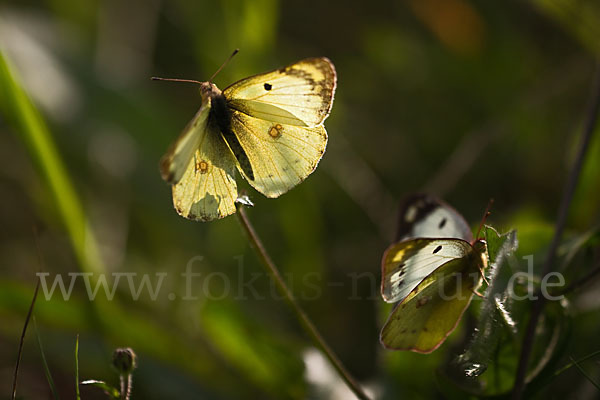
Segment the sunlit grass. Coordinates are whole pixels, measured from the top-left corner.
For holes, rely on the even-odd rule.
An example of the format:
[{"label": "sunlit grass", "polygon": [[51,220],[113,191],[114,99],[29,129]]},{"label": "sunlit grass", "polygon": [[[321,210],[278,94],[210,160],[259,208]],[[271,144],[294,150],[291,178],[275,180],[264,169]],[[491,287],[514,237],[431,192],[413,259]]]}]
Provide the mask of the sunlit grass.
[{"label": "sunlit grass", "polygon": [[13,123],[15,131],[27,146],[32,158],[37,164],[52,196],[61,219],[68,233],[74,251],[78,259],[80,267],[84,272],[102,273],[104,268],[100,259],[96,242],[88,223],[84,210],[73,183],[63,162],[49,130],[41,115],[22,86],[17,75],[5,55],[0,52],[0,109],[7,120]]}]

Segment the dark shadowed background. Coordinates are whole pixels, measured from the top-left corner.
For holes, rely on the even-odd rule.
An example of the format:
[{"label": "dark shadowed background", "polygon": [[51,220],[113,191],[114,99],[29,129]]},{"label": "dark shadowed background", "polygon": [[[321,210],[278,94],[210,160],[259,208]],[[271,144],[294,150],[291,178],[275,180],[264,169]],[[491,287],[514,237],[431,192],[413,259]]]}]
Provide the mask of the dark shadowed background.
[{"label": "dark shadowed background", "polygon": [[[102,379],[115,384],[119,379],[109,365],[113,348],[130,345],[139,355],[132,398],[347,398],[346,390],[314,349],[259,264],[234,216],[210,223],[193,223],[178,216],[172,207],[170,189],[159,175],[158,160],[197,110],[201,100],[197,86],[149,81],[152,75],[207,80],[236,47],[241,51],[214,80],[221,89],[241,78],[314,56],[328,56],[337,67],[338,87],[332,112],[326,123],[330,143],[318,169],[303,183],[278,199],[267,199],[240,180],[255,204],[247,214],[299,300],[350,372],[381,398],[429,398],[447,394],[433,383],[436,368],[454,355],[467,334],[464,322],[441,348],[429,356],[383,350],[377,337],[389,310],[379,295],[381,254],[394,238],[397,204],[406,193],[428,190],[446,199],[476,228],[490,198],[496,199],[489,222],[502,232],[514,228],[543,244],[521,241],[523,254],[548,244],[567,171],[573,159],[600,48],[600,7],[591,1],[543,0],[491,2],[476,0],[336,1],[159,1],[28,1],[4,0],[0,5],[0,51],[42,115],[51,142],[26,135],[10,113],[15,107],[1,91],[0,111],[0,397],[8,398],[20,334],[39,271],[49,272],[48,284],[61,273],[67,286],[74,271],[106,274],[127,272],[138,288],[144,273],[153,287],[164,276],[156,297],[143,288],[137,301],[123,276],[112,300],[88,300],[83,277],[78,277],[69,299],[39,297],[35,312],[37,331],[60,397],[74,399],[74,345],[79,333],[79,378]],[[593,140],[570,214],[568,233],[585,232],[598,223],[600,196],[600,139]],[[18,392],[25,399],[51,398],[33,324],[26,338]],[[597,349],[597,290],[573,314],[581,319],[564,355],[583,356]],[[589,382],[573,368],[545,390],[571,394],[581,383],[581,399],[592,393]],[[99,389],[82,387],[83,398],[105,398]],[[188,285],[182,275],[188,265],[201,275]],[[588,372],[598,382],[600,366],[591,362]],[[38,231],[41,264],[32,227]]]}]

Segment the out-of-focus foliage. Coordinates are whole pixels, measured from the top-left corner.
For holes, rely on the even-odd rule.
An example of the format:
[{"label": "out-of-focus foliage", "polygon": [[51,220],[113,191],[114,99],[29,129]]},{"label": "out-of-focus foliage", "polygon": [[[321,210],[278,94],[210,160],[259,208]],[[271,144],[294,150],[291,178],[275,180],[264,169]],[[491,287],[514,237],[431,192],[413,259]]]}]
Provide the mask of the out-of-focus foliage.
[{"label": "out-of-focus foliage", "polygon": [[[74,398],[73,338],[79,333],[79,377],[118,385],[118,376],[108,367],[113,347],[134,347],[140,364],[134,375],[134,398],[296,398],[341,396],[340,383],[318,358],[249,247],[235,217],[209,223],[193,223],[178,217],[172,208],[170,189],[160,178],[157,161],[201,104],[197,86],[150,82],[151,75],[207,80],[236,46],[242,50],[214,81],[222,89],[235,80],[312,56],[329,56],[338,70],[338,87],[332,113],[327,122],[329,146],[317,170],[308,180],[277,200],[266,199],[243,183],[255,205],[247,213],[299,301],[352,374],[383,398],[429,398],[441,393],[448,397],[460,386],[435,374],[467,348],[482,300],[475,300],[455,333],[432,355],[383,351],[377,334],[390,308],[379,297],[379,265],[382,252],[393,238],[397,202],[407,193],[425,189],[444,197],[476,226],[490,197],[496,200],[490,222],[500,232],[517,231],[519,248],[503,266],[519,272],[528,269],[524,256],[533,255],[534,273],[544,260],[567,171],[572,161],[599,48],[600,10],[594,1],[552,0],[493,2],[479,0],[327,1],[146,1],[3,1],[0,10],[0,392],[8,394],[21,327],[39,271],[47,272],[48,290],[56,274],[62,274],[67,289],[75,273],[106,271],[111,284],[123,272],[113,297],[100,289],[94,301],[88,301],[84,275],[76,276],[71,298],[39,296],[35,312],[48,363],[61,398]],[[600,331],[598,286],[591,285],[568,295],[568,304],[553,304],[546,317],[566,322],[555,347],[558,359],[546,360],[535,384],[536,393],[582,398],[598,395],[587,379],[574,367],[553,378],[556,368],[594,352]],[[574,281],[598,262],[596,227],[600,217],[600,138],[595,135],[573,205],[561,257],[567,282]],[[49,392],[36,343],[31,334],[26,339],[19,389],[23,398],[42,398]],[[511,384],[514,359],[498,351],[490,361],[498,385],[484,394],[501,393]],[[82,399],[104,398],[98,389],[82,386]],[[43,265],[38,260],[31,226],[39,230]],[[598,364],[584,362],[579,365],[598,382]],[[156,293],[139,291],[144,273]],[[497,349],[518,348],[503,335]],[[517,326],[526,324],[527,302],[517,320]],[[91,289],[100,279],[97,274],[88,278]],[[506,375],[497,360],[509,362]],[[186,271],[201,274],[187,280]]]},{"label": "out-of-focus foliage", "polygon": [[546,13],[563,25],[586,46],[595,54],[600,54],[600,44],[597,39],[600,34],[600,26],[598,22],[600,19],[600,4],[592,1],[570,0],[533,0],[533,3],[537,5],[541,11]]}]

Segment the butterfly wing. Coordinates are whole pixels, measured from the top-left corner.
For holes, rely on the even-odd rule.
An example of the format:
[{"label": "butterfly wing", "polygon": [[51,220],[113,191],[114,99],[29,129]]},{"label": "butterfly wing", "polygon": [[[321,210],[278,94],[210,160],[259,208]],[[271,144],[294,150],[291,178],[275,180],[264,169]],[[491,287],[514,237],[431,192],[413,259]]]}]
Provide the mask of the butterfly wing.
[{"label": "butterfly wing", "polygon": [[241,167],[210,116],[211,104],[210,96],[204,97],[201,109],[161,161],[161,171],[163,178],[173,185],[173,200],[178,213],[187,218],[205,221],[223,217],[234,212],[237,189],[233,174],[236,166],[255,188],[268,197],[278,197],[305,179],[316,167],[326,148],[327,135],[322,123],[330,113],[336,84],[336,74],[333,65],[327,58],[311,58],[277,70],[247,78],[237,82],[223,91],[231,117],[231,127],[250,162],[254,176],[247,176]]},{"label": "butterfly wing", "polygon": [[470,243],[461,239],[439,239],[419,238],[410,240],[401,241],[393,244],[385,251],[382,261],[382,276],[381,293],[385,301],[390,303],[400,301],[408,296],[417,286],[424,279],[445,264],[453,260],[463,258],[473,251]]},{"label": "butterfly wing", "polygon": [[224,217],[235,212],[235,200],[237,196],[237,188],[234,176],[236,165],[235,159],[214,122],[208,117],[211,105],[210,97],[206,97],[199,111],[161,161],[161,172],[164,179],[173,184],[172,193],[174,206],[177,212],[184,217],[193,220],[207,221]]},{"label": "butterfly wing", "polygon": [[309,58],[273,71],[253,76],[239,81],[226,88],[223,93],[227,100],[228,106],[232,109],[256,118],[284,125],[311,127],[319,126],[329,114],[332,106],[336,83],[336,72],[332,63],[326,58]]},{"label": "butterfly wing", "polygon": [[253,170],[254,179],[249,179],[240,167],[240,172],[256,190],[268,197],[272,198],[277,197],[286,192],[301,182],[314,171],[325,150],[327,142],[327,134],[323,125],[312,128],[281,124],[249,116],[241,112],[232,111],[232,128],[239,140],[247,155]]},{"label": "butterfly wing", "polygon": [[399,241],[411,238],[439,238],[443,237],[454,238],[459,238],[469,242],[472,242],[472,233],[467,223],[461,215],[449,205],[441,200],[433,196],[425,194],[415,194],[405,199],[400,207],[397,237]]},{"label": "butterfly wing", "polygon": [[204,101],[199,110],[177,139],[170,147],[165,155],[161,158],[160,165],[161,174],[164,180],[171,184],[175,184],[179,182],[188,168],[190,161],[198,148],[206,132],[211,106],[210,98],[208,98]]},{"label": "butterfly wing", "polygon": [[449,334],[455,329],[462,315],[468,306],[476,289],[481,283],[480,270],[485,264],[484,252],[486,247],[482,244],[469,252],[465,257],[448,262],[437,269],[420,282],[416,288],[401,302],[395,307],[383,328],[380,335],[380,341],[387,348],[397,350],[409,350],[422,353],[427,353],[431,352],[441,345]]}]

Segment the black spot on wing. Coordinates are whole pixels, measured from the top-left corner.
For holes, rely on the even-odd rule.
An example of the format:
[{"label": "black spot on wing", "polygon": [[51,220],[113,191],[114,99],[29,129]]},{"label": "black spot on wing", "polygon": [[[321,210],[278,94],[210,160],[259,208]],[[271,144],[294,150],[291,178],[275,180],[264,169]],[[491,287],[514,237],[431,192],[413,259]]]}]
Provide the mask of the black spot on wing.
[{"label": "black spot on wing", "polygon": [[442,246],[440,245],[438,246],[434,249],[434,250],[432,254],[436,254],[438,252],[442,249]]},{"label": "black spot on wing", "polygon": [[445,218],[443,218],[440,222],[438,226],[439,229],[441,229],[446,225],[447,219]]},{"label": "black spot on wing", "polygon": [[272,85],[268,83],[265,83],[264,85],[264,89],[268,91],[270,91],[272,89]]},{"label": "black spot on wing", "polygon": [[[435,197],[424,194],[415,194],[404,199],[400,207],[399,213],[400,219],[398,226],[398,230],[396,235],[396,239],[400,239],[411,233],[414,226],[415,221],[421,221],[434,211],[441,206],[439,201]],[[406,217],[409,209],[414,208],[417,210],[411,222],[407,222]]]},{"label": "black spot on wing", "polygon": [[405,273],[405,268],[406,264],[405,263],[401,263],[395,268],[397,269],[395,270],[400,272],[400,276]]}]

